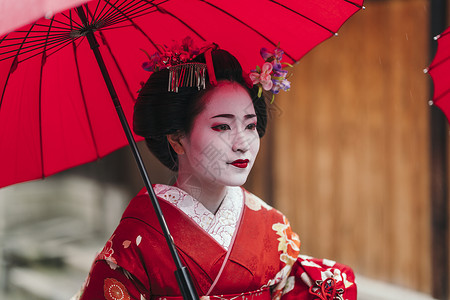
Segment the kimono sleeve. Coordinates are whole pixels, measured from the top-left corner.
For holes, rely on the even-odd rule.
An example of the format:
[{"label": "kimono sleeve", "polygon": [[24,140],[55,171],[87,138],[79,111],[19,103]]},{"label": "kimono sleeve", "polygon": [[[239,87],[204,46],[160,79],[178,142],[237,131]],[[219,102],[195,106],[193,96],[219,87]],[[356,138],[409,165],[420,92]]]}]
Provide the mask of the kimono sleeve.
[{"label": "kimono sleeve", "polygon": [[112,269],[110,263],[104,260],[98,260],[93,265],[90,273],[83,289],[80,300],[95,299],[115,300],[119,299],[124,300],[137,299],[141,300],[146,299],[150,299],[149,293],[145,291],[142,285],[127,271],[116,265]]},{"label": "kimono sleeve", "polygon": [[354,273],[350,267],[330,260],[313,258],[305,255],[300,255],[294,264],[282,293],[281,300],[300,299],[332,299],[357,300],[357,291]]}]

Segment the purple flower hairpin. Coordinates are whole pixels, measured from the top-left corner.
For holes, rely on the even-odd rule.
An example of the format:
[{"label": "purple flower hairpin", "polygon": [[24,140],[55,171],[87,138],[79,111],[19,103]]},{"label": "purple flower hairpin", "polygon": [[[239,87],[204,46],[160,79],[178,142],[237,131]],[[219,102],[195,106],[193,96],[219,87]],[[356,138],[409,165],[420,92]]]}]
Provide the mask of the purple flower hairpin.
[{"label": "purple flower hairpin", "polygon": [[273,52],[269,52],[266,48],[261,48],[260,53],[265,62],[262,67],[256,66],[256,69],[252,70],[249,76],[251,80],[254,85],[259,85],[259,89],[258,94],[259,98],[262,94],[262,90],[264,90],[272,92],[272,98],[271,103],[273,102],[275,95],[279,93],[280,90],[288,91],[290,88],[290,81],[287,80],[288,71],[281,69],[285,66],[293,67],[292,65],[285,62],[281,62],[284,51],[277,46]]}]

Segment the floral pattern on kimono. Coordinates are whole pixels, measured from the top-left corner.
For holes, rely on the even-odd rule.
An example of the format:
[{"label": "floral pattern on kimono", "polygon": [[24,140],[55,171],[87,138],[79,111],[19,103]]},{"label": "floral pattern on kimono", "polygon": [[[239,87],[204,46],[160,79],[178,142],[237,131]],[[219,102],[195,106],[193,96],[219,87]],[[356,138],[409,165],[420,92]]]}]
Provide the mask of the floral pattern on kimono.
[{"label": "floral pattern on kimono", "polygon": [[[332,298],[349,300],[356,299],[356,287],[352,270],[347,267],[328,260],[320,260],[299,255],[300,249],[300,240],[292,230],[286,217],[254,195],[240,188],[233,188],[229,201],[230,206],[225,205],[224,209],[230,210],[226,215],[233,219],[234,226],[228,222],[231,238],[225,239],[214,235],[221,222],[214,215],[208,216],[196,200],[179,189],[158,184],[155,188],[160,204],[181,258],[190,272],[197,290],[202,299],[321,299],[320,291],[326,291]],[[117,297],[129,295],[131,299],[182,299],[174,274],[175,267],[166,245],[147,193],[143,191],[131,201],[118,227],[94,262],[81,299],[107,299],[105,284],[120,282],[113,287]]]}]

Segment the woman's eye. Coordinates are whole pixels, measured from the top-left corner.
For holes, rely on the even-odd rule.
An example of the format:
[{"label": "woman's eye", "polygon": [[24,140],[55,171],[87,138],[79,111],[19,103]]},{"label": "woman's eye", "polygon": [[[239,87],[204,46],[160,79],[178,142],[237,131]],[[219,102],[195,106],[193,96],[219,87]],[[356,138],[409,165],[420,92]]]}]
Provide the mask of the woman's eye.
[{"label": "woman's eye", "polygon": [[213,130],[218,131],[222,131],[229,130],[231,129],[229,125],[227,124],[218,124],[220,125],[216,125],[212,127]]},{"label": "woman's eye", "polygon": [[257,124],[255,123],[250,123],[252,124],[248,124],[246,127],[247,129],[254,130],[257,128]]}]

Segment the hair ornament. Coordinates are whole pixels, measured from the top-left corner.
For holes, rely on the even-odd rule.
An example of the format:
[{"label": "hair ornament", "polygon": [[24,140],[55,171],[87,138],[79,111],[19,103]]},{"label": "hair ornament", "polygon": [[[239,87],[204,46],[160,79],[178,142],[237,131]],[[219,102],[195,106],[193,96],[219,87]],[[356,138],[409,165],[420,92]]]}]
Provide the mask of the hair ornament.
[{"label": "hair ornament", "polygon": [[142,64],[143,69],[150,72],[156,72],[179,64],[184,63],[194,58],[200,53],[200,49],[194,45],[194,42],[191,37],[188,36],[181,41],[181,44],[173,39],[171,47],[169,47],[166,45],[157,45],[157,52],[151,55],[148,54],[145,50],[141,49],[147,56],[149,60]]},{"label": "hair ornament", "polygon": [[168,91],[174,92],[178,92],[178,88],[183,87],[197,87],[198,90],[205,89],[206,85],[205,79],[206,71],[206,64],[202,63],[183,63],[177,65],[171,66],[167,69],[169,69]]},{"label": "hair ornament", "polygon": [[[145,50],[141,49],[147,56],[149,60],[142,64],[143,69],[150,72],[157,72],[163,69],[169,69],[168,87],[168,91],[173,92],[178,92],[179,87],[197,87],[198,90],[206,88],[206,72],[208,72],[211,84],[215,85],[216,83],[211,56],[211,50],[219,48],[216,44],[211,44],[200,49],[194,45],[193,39],[188,36],[182,40],[181,44],[174,41],[172,46],[158,45],[158,51],[150,56]],[[206,63],[191,62],[193,59],[201,53],[205,53]]]},{"label": "hair ornament", "polygon": [[261,48],[260,53],[265,62],[262,67],[256,66],[256,68],[250,72],[249,76],[253,84],[259,86],[258,97],[262,95],[263,90],[272,92],[272,98],[271,103],[273,102],[275,95],[279,93],[280,90],[288,91],[290,88],[290,81],[287,80],[288,76],[288,71],[281,69],[285,66],[294,67],[290,64],[285,62],[281,62],[284,51],[280,49],[278,45],[273,52],[269,52],[266,48]]}]

